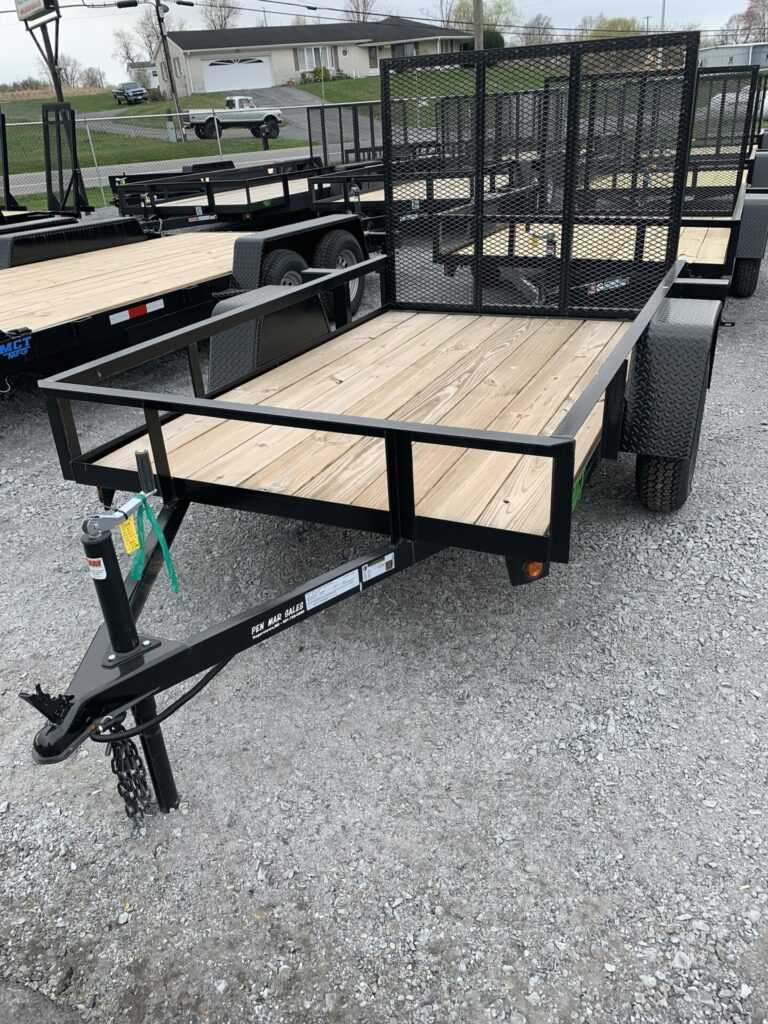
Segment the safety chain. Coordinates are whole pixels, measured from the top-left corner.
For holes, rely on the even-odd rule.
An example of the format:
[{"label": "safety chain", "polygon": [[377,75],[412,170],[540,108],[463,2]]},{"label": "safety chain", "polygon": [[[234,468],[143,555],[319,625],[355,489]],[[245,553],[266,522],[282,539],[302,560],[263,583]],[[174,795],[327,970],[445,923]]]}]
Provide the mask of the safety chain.
[{"label": "safety chain", "polygon": [[126,814],[137,828],[141,827],[145,814],[151,813],[152,803],[147,777],[143,761],[133,740],[119,738],[120,727],[116,725],[109,730],[116,736],[106,747],[107,754],[111,756],[111,770],[117,778],[117,789],[125,804]]}]

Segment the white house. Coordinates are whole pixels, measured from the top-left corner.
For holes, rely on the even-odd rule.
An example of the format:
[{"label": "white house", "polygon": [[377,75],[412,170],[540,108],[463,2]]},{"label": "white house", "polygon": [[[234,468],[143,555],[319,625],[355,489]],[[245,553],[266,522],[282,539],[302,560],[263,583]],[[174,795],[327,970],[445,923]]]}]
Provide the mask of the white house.
[{"label": "white house", "polygon": [[[172,69],[180,96],[200,92],[234,92],[299,82],[302,74],[321,66],[354,77],[377,75],[381,58],[453,51],[468,48],[473,38],[466,33],[396,17],[389,17],[379,21],[235,28],[222,30],[171,31],[168,35]],[[159,49],[155,61],[159,69],[160,87],[166,96],[170,93],[168,71]]]}]

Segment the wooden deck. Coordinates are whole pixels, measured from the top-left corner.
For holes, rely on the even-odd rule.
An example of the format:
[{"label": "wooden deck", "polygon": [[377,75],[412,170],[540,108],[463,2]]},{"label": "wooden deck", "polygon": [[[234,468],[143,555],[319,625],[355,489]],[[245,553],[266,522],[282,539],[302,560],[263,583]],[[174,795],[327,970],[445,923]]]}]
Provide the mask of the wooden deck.
[{"label": "wooden deck", "polygon": [[[621,322],[389,311],[221,396],[225,400],[323,412],[544,435],[551,433],[629,326]],[[183,415],[163,427],[171,471],[178,478],[378,509],[388,508],[383,440]],[[418,444],[413,446],[417,513],[423,516],[541,534],[548,530],[551,462],[547,459]],[[602,402],[598,404],[577,437],[577,473],[598,441],[602,419]],[[127,469],[135,468],[134,451],[150,447],[145,436],[100,459],[96,465]]]},{"label": "wooden deck", "polygon": [[[575,225],[572,254],[574,258],[611,260],[630,262],[635,260],[637,229],[635,225],[588,225]],[[687,257],[693,263],[721,264],[725,262],[731,228],[682,226],[678,246],[678,258]],[[547,237],[553,237],[559,252],[561,228],[555,224],[533,224],[528,226],[518,225],[515,235],[514,256],[521,258],[544,257],[547,253]],[[510,252],[509,238],[510,228],[505,226],[485,236],[483,247],[483,256],[505,257]],[[650,260],[662,258],[666,244],[667,228],[652,225],[646,231],[643,259]],[[475,245],[470,244],[456,250],[455,255],[472,256]]]},{"label": "wooden deck", "polygon": [[23,327],[38,331],[108,311],[137,304],[183,287],[189,287],[224,276],[232,270],[235,240],[240,236],[234,232],[183,234],[80,254],[0,271],[0,329]]},{"label": "wooden deck", "polygon": [[[214,192],[215,206],[235,206],[256,205],[284,196],[284,188],[282,179],[251,185],[248,189],[244,188]],[[203,193],[196,196],[164,200],[155,204],[157,208],[171,207],[176,208],[191,209],[209,206],[207,194]],[[288,179],[288,189],[290,196],[309,192],[308,175]]]}]

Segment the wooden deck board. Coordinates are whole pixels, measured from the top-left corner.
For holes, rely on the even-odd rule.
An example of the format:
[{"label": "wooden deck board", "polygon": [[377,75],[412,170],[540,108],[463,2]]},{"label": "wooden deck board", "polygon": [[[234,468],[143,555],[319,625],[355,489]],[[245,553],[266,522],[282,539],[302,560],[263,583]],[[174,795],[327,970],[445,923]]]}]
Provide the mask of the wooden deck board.
[{"label": "wooden deck board", "polygon": [[0,329],[24,326],[35,332],[111,310],[133,305],[184,287],[190,287],[228,274],[232,270],[235,240],[240,236],[232,231],[182,234],[80,254],[0,271]]},{"label": "wooden deck board", "polygon": [[[283,180],[276,180],[252,185],[248,189],[241,188],[218,192],[214,192],[216,206],[235,205],[260,204],[266,201],[284,196]],[[186,208],[206,207],[208,203],[207,195],[203,193],[197,196],[169,199],[156,203],[157,208],[171,207]],[[308,192],[308,175],[288,179],[288,189],[290,196]]]},{"label": "wooden deck board", "polygon": [[[574,229],[573,257],[578,258],[598,258],[626,262],[635,261],[636,225],[605,225],[577,224]],[[730,228],[682,226],[678,246],[678,257],[690,257],[691,262],[724,263],[730,235]],[[516,225],[514,256],[520,258],[537,258],[546,256],[548,235],[554,237],[558,252],[560,243],[560,228],[558,224]],[[508,254],[510,227],[506,225],[486,235],[483,245],[483,256],[503,257]],[[666,242],[666,228],[659,226],[649,226],[646,231],[644,254],[645,260],[662,259]],[[471,243],[456,250],[454,255],[471,256],[475,245]]]},{"label": "wooden deck board", "polygon": [[[392,311],[359,326],[221,396],[221,400],[268,404],[274,407],[528,433],[550,434],[627,328],[620,322]],[[372,508],[388,507],[383,443],[380,439],[183,415],[163,427],[172,475],[185,479]],[[438,518],[544,534],[549,524],[550,460],[419,444],[413,445],[417,513]],[[599,405],[577,437],[577,473],[599,437],[601,417]],[[148,446],[145,436],[98,460],[97,465],[126,469],[134,467],[134,451]]]}]

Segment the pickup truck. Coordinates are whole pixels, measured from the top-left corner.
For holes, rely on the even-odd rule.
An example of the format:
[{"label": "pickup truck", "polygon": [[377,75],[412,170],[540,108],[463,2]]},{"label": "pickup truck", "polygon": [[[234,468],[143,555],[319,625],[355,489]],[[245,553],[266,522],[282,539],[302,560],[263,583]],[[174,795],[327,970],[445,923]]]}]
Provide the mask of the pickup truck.
[{"label": "pickup truck", "polygon": [[268,138],[276,138],[279,133],[279,126],[282,120],[281,110],[274,108],[257,108],[251,97],[243,95],[227,96],[224,109],[215,110],[207,109],[195,109],[184,112],[184,124],[192,128],[199,139],[212,139],[220,135],[225,128],[248,128],[255,137],[260,136],[262,125],[266,126]]},{"label": "pickup truck", "polygon": [[119,106],[124,102],[128,104],[147,102],[149,98],[147,90],[137,82],[126,82],[120,84],[113,89],[113,96]]}]

